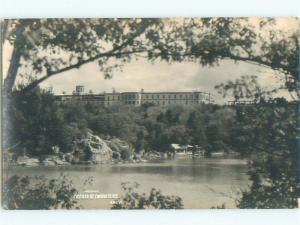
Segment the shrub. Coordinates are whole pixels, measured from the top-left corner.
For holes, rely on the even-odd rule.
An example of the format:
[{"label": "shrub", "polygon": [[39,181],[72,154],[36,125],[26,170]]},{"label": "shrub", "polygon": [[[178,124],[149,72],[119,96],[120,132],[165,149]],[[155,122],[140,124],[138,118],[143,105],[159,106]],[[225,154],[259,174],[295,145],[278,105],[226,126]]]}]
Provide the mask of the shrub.
[{"label": "shrub", "polygon": [[33,210],[42,209],[68,209],[77,208],[77,202],[74,198],[74,195],[77,194],[77,190],[73,186],[71,181],[67,179],[67,177],[63,175],[56,179],[48,179],[43,176],[38,177],[34,178],[29,178],[28,176],[20,177],[15,175],[7,179],[4,185],[3,196],[3,208],[12,210],[19,209]]},{"label": "shrub", "polygon": [[131,184],[127,182],[126,183],[122,183],[122,188],[125,193],[121,200],[117,202],[113,205],[112,209],[183,209],[183,205],[182,200],[180,197],[176,196],[171,196],[163,195],[160,190],[158,190],[154,188],[151,189],[149,195],[147,195],[144,193],[141,194],[137,192],[137,188],[139,187],[139,184],[135,182],[136,183]]}]

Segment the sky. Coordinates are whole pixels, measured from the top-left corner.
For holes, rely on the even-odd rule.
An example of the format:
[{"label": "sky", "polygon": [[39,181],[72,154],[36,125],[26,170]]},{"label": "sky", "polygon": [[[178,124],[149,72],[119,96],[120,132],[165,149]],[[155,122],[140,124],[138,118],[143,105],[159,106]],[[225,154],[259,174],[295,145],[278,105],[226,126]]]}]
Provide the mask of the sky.
[{"label": "sky", "polygon": [[79,69],[75,69],[53,77],[43,82],[41,86],[46,88],[52,86],[55,94],[61,94],[64,90],[67,94],[71,94],[76,85],[84,85],[86,93],[91,90],[95,93],[110,92],[114,89],[118,92],[135,91],[139,91],[143,88],[145,92],[166,91],[200,91],[209,92],[214,95],[216,102],[221,103],[229,99],[224,99],[218,93],[214,86],[232,80],[232,81],[244,75],[257,75],[259,83],[263,86],[269,88],[279,87],[281,83],[280,76],[276,76],[275,72],[262,67],[242,62],[236,63],[230,60],[225,60],[221,62],[219,66],[213,67],[204,67],[195,63],[178,63],[168,64],[164,62],[159,62],[151,63],[143,60],[131,63],[125,66],[122,72],[115,72],[111,79],[105,79],[103,73],[99,69],[96,63],[91,63],[86,65]]},{"label": "sky", "polygon": [[[199,64],[193,62],[175,63],[169,64],[165,62],[157,61],[152,63],[142,58],[137,61],[133,61],[125,65],[122,72],[118,71],[114,73],[112,79],[104,79],[104,74],[100,71],[96,62],[92,62],[82,66],[78,69],[74,69],[54,76],[41,83],[41,87],[45,88],[52,87],[55,94],[62,94],[63,91],[70,95],[77,85],[84,85],[86,93],[91,90],[95,93],[111,92],[113,89],[119,92],[134,91],[139,91],[143,88],[146,92],[165,91],[200,91],[209,92],[214,96],[216,103],[223,103],[231,99],[227,98],[225,99],[216,91],[215,86],[230,80],[232,81],[244,75],[257,75],[260,86],[270,89],[278,87],[282,84],[282,75],[267,68],[243,62],[235,62],[231,60],[224,60],[220,62],[219,66],[209,67],[205,67]],[[7,42],[4,46],[3,67],[4,74],[7,71],[11,49],[12,48]],[[289,92],[282,91],[276,96],[283,96],[290,99]],[[279,25],[283,30],[286,27],[285,20],[279,20]]]}]

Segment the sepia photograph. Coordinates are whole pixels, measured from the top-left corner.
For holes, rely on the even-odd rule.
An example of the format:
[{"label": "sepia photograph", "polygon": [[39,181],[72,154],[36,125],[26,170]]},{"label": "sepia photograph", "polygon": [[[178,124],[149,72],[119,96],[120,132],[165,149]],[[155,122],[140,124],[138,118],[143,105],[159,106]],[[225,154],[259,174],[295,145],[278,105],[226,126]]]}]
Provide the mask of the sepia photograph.
[{"label": "sepia photograph", "polygon": [[298,17],[173,17],[167,18],[97,18],[5,19],[1,20],[2,88],[2,137],[2,166],[1,170],[2,186],[2,208],[8,210],[111,209],[270,209],[297,208],[300,193],[299,176],[299,61],[300,22]]}]

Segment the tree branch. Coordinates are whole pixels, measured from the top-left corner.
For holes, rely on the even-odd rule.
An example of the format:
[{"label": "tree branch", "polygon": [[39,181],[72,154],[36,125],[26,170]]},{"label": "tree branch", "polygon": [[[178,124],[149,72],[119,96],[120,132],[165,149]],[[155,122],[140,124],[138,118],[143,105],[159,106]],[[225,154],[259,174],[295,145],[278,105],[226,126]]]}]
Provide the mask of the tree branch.
[{"label": "tree branch", "polygon": [[37,85],[51,77],[60,73],[62,73],[73,69],[77,69],[81,66],[90,62],[92,62],[103,57],[113,57],[121,55],[128,55],[137,53],[141,53],[149,51],[150,50],[133,50],[135,51],[119,52],[113,53],[113,51],[110,51],[106,53],[98,54],[98,55],[87,60],[84,60],[73,65],[69,66],[66,67],[56,71],[50,72],[49,72],[44,76],[34,81],[24,88],[19,91],[19,92],[23,94],[35,88]]},{"label": "tree branch", "polygon": [[151,21],[141,27],[141,29],[139,30],[129,38],[125,42],[109,51],[104,53],[101,53],[97,55],[86,60],[83,60],[77,63],[63,68],[55,71],[50,71],[44,76],[34,81],[20,91],[20,93],[25,93],[31,90],[37,86],[39,84],[49,78],[57,74],[68,71],[69,70],[78,68],[83,65],[96,60],[103,57],[111,57],[115,56],[133,54],[148,51],[146,50],[139,50],[124,52],[120,52],[121,50],[131,44],[134,40],[136,38],[142,34],[148,27],[154,23],[155,22],[151,20]]}]

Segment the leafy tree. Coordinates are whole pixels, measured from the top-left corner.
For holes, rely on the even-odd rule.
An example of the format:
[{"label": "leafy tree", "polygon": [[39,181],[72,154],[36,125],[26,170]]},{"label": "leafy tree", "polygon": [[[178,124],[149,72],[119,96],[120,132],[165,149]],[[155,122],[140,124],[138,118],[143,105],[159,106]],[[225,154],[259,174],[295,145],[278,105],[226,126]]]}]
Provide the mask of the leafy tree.
[{"label": "leafy tree", "polygon": [[248,208],[252,209],[257,208],[280,209],[285,208],[296,208],[298,203],[297,204],[298,193],[297,189],[295,190],[294,188],[299,188],[298,182],[296,176],[288,177],[285,173],[278,179],[274,179],[270,182],[263,181],[257,173],[253,171],[251,174],[251,181],[253,182],[249,189],[242,191],[242,198],[236,200],[237,208]]},{"label": "leafy tree", "polygon": [[[51,146],[59,146],[61,151],[66,152],[72,151],[72,143],[77,138],[83,137],[85,133],[86,124],[81,122],[86,119],[83,115],[79,115],[75,112],[79,111],[79,107],[72,108],[73,113],[70,112],[66,106],[58,106],[55,101],[54,97],[51,93],[38,89],[23,95],[16,95],[11,98],[11,104],[5,108],[6,114],[8,117],[4,125],[5,132],[4,145],[5,149],[9,149],[11,145],[16,147],[13,148],[15,154],[18,155],[26,153],[35,156],[39,157],[44,154],[52,154]],[[17,147],[14,143],[18,143]],[[78,119],[73,119],[77,116]],[[70,113],[72,117],[70,120]]]},{"label": "leafy tree", "polygon": [[148,146],[148,142],[147,144],[146,138],[148,135],[148,133],[146,129],[144,128],[146,127],[141,127],[141,129],[137,132],[136,141],[134,145],[137,152],[139,152],[146,149]]},{"label": "leafy tree", "polygon": [[149,196],[144,193],[141,194],[137,192],[137,187],[138,189],[139,185],[138,183],[129,184],[131,183],[122,183],[122,188],[124,192],[124,196],[117,202],[113,205],[112,209],[182,209],[183,207],[182,200],[180,197],[174,196],[167,196],[162,194],[160,190],[156,190],[155,188],[151,188]]},{"label": "leafy tree", "polygon": [[264,18],[194,18],[186,19],[174,26],[170,32],[165,32],[159,35],[158,39],[153,39],[154,45],[161,46],[150,56],[154,59],[158,57],[169,62],[176,61],[191,61],[200,63],[202,65],[217,66],[220,61],[226,59],[237,61],[250,63],[269,68],[284,74],[285,80],[285,85],[289,90],[298,92],[299,78],[298,74],[299,62],[299,20],[296,18],[289,18],[289,22],[294,22],[297,24],[291,33],[287,33],[275,28],[277,24],[276,19]]},{"label": "leafy tree", "polygon": [[[241,85],[246,88],[241,88],[239,92],[236,96],[238,100],[242,96],[250,97],[250,99],[258,99],[256,104],[234,106],[236,113],[236,118],[232,127],[229,132],[231,133],[231,140],[233,149],[242,149],[242,154],[252,154],[252,159],[249,163],[249,173],[252,183],[248,189],[242,191],[242,197],[237,200],[237,206],[241,208],[292,208],[297,207],[297,199],[299,188],[297,176],[299,170],[297,165],[298,153],[298,142],[299,136],[297,131],[299,124],[299,116],[298,111],[299,101],[288,102],[283,98],[275,99],[271,99],[269,93],[265,92],[261,92],[259,87],[253,90],[247,86],[247,82],[241,84],[238,80],[236,83],[230,82],[224,90],[228,92],[237,93],[234,90]],[[269,97],[268,101],[264,100]]]},{"label": "leafy tree", "polygon": [[190,142],[190,137],[189,137],[187,129],[185,125],[176,125],[170,127],[165,130],[166,140],[165,140],[168,144],[171,143],[185,144],[189,144]]},{"label": "leafy tree", "polygon": [[[84,109],[73,114],[64,113],[54,110],[55,105],[48,104],[51,95],[41,96],[34,92],[29,95],[41,82],[55,75],[81,66],[87,63],[96,61],[106,77],[110,77],[114,69],[119,69],[126,63],[143,55],[150,61],[161,60],[169,62],[193,61],[202,65],[215,66],[223,59],[252,63],[267,67],[284,74],[285,80],[284,88],[299,93],[299,41],[298,30],[288,34],[275,30],[276,19],[260,18],[253,23],[252,19],[240,18],[192,18],[180,21],[173,19],[160,20],[156,19],[39,19],[27,20],[6,20],[4,26],[5,37],[13,47],[12,58],[5,81],[5,94],[10,93],[10,98],[4,99],[5,134],[19,141],[6,143],[16,143],[26,147],[40,153],[53,144],[65,145],[81,130],[92,124],[90,119],[84,119],[93,112],[89,109],[87,114]],[[219,85],[220,91],[227,92],[231,90],[235,99],[246,98],[255,99],[257,104],[252,107],[242,106],[231,107],[236,113],[231,126],[221,120],[214,122],[223,113],[215,108],[205,108],[209,113],[199,114],[209,121],[205,129],[199,129],[200,125],[193,127],[189,121],[187,132],[195,132],[201,137],[193,136],[193,141],[197,142],[205,136],[211,150],[226,145],[246,154],[258,155],[249,166],[253,184],[249,191],[245,191],[238,205],[242,207],[294,207],[296,203],[297,184],[294,179],[297,175],[297,139],[298,111],[297,104],[287,103],[282,100],[266,101],[269,93],[275,91],[259,89],[253,76],[245,76],[235,82]],[[187,120],[182,119],[182,112],[174,110],[163,112],[156,107],[144,107],[142,112],[133,111],[134,120],[118,112],[113,112],[117,119],[109,124],[107,120],[111,121],[108,110],[103,116],[91,116],[97,122],[94,128],[100,132],[105,133],[112,128],[113,135],[120,136],[126,131],[130,131],[129,140],[134,143],[141,127],[145,127],[147,131],[144,138],[148,143],[150,148],[162,151],[178,130],[176,126],[186,126]],[[28,83],[20,88],[16,84],[17,76],[21,75],[19,69],[21,64],[28,69]],[[59,130],[68,141],[57,143],[50,133]],[[287,187],[290,191],[282,198],[279,193]],[[68,127],[74,131],[74,135],[68,136]],[[29,134],[37,137],[32,140],[28,138]],[[12,92],[14,86],[18,90],[18,94]],[[270,191],[274,191],[274,197],[272,201]],[[63,124],[63,119],[73,124]],[[110,64],[110,59],[116,59],[115,63]],[[249,203],[251,194],[255,200]],[[141,118],[145,119],[142,123]]]},{"label": "leafy tree", "polygon": [[276,93],[277,92],[281,89],[285,89],[286,88],[283,84],[280,88],[275,88],[267,90],[265,87],[264,89],[258,84],[257,77],[258,76],[252,76],[246,75],[248,76],[242,76],[234,81],[228,81],[226,84],[222,83],[218,85],[215,86],[219,93],[223,95],[224,98],[228,95],[234,97],[234,101],[238,101],[242,100],[251,101],[255,103],[266,101],[272,98],[272,94]]},{"label": "leafy tree", "polygon": [[4,185],[3,196],[3,207],[6,209],[17,210],[15,209],[28,210],[55,209],[70,209],[77,208],[77,201],[73,198],[77,194],[77,190],[73,188],[72,182],[65,177],[62,174],[59,178],[55,179],[47,179],[44,177],[38,177],[34,179],[30,179],[28,176],[22,177],[17,176],[13,176],[6,180]]},{"label": "leafy tree", "polygon": [[[193,61],[198,62],[202,65],[217,65],[220,60],[229,59],[262,65],[285,73],[286,85],[290,90],[297,90],[298,80],[297,70],[299,63],[298,58],[299,54],[298,49],[299,44],[297,30],[289,35],[273,29],[276,25],[276,19],[260,18],[254,22],[245,18],[191,18],[180,21],[173,19],[40,19],[24,19],[4,20],[4,36],[13,46],[12,59],[5,82],[5,93],[11,92],[16,81],[20,65],[24,64],[29,70],[29,84],[23,88],[23,92],[29,91],[48,78],[66,71],[77,68],[89,62],[97,62],[106,77],[110,77],[113,70],[119,69],[133,58],[137,58],[142,54],[152,61],[159,59],[170,62],[179,61]],[[116,63],[110,64],[109,59],[117,59]]]},{"label": "leafy tree", "polygon": [[[4,35],[13,47],[12,59],[4,85],[6,94],[11,92],[18,75],[18,70],[21,64],[25,64],[30,70],[30,77],[35,79],[22,89],[23,92],[29,91],[45,80],[55,75],[71,69],[75,69],[87,63],[97,61],[101,69],[108,78],[113,68],[119,68],[126,62],[130,61],[131,57],[149,49],[145,43],[148,43],[145,33],[148,29],[152,29],[158,23],[159,19],[14,19],[4,21]],[[118,59],[118,64],[109,65],[108,62],[110,58],[114,58]]]},{"label": "leafy tree", "polygon": [[191,142],[193,144],[198,145],[204,148],[208,147],[207,146],[207,139],[205,129],[205,119],[203,115],[201,115],[199,111],[195,111],[191,113],[187,121],[187,126],[190,130],[190,135],[192,139]]}]

